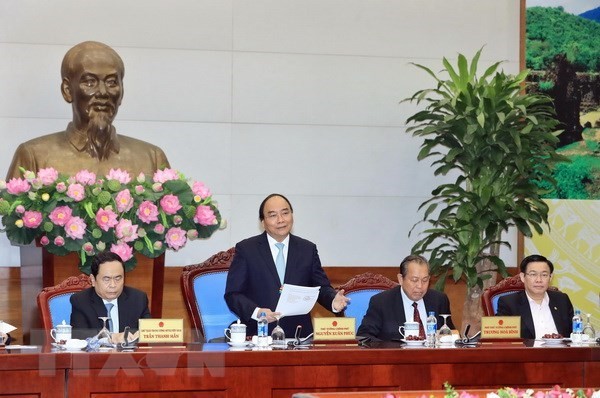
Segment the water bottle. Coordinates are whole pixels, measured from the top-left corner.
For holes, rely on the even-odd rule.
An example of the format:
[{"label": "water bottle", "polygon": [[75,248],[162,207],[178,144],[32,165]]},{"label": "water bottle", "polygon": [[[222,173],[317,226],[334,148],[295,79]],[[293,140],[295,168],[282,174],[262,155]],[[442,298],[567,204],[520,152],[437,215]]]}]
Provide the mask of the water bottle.
[{"label": "water bottle", "polygon": [[427,318],[426,323],[427,345],[427,346],[431,347],[435,346],[437,326],[437,319],[435,315],[435,312],[431,311],[430,311]]},{"label": "water bottle", "polygon": [[583,328],[583,324],[581,315],[580,310],[575,310],[575,313],[572,319],[572,335],[571,337],[574,342],[580,342],[582,338]]},{"label": "water bottle", "polygon": [[267,318],[265,312],[261,312],[258,319],[257,324],[257,346],[268,346],[268,323]]}]

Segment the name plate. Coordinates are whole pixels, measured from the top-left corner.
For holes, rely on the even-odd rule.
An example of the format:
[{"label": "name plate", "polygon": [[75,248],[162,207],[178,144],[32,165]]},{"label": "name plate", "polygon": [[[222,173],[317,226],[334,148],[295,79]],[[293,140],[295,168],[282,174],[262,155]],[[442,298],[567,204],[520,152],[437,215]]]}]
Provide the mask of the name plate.
[{"label": "name plate", "polygon": [[184,341],[183,324],[183,319],[139,319],[139,330],[140,334],[139,341],[141,343],[181,343]]},{"label": "name plate", "polygon": [[314,332],[313,341],[319,341],[328,340],[330,341],[335,340],[339,341],[344,340],[351,340],[355,339],[355,318],[347,317],[318,317],[313,319],[313,326]]},{"label": "name plate", "polygon": [[481,339],[519,339],[521,335],[520,324],[521,316],[491,316],[489,317],[482,317],[481,322]]}]

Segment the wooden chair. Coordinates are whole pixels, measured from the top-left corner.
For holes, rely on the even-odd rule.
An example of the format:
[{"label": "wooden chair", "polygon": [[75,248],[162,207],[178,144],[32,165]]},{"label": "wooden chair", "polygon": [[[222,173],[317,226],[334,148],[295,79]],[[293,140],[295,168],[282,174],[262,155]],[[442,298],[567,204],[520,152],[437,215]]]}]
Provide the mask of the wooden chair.
[{"label": "wooden chair", "polygon": [[[499,298],[505,295],[514,293],[525,289],[523,283],[520,278],[520,273],[502,280],[495,285],[483,291],[481,298],[482,302],[482,307],[484,316],[494,316],[497,312]],[[559,289],[551,285],[548,290],[557,290]]]},{"label": "wooden chair", "polygon": [[356,329],[357,331],[368,308],[370,298],[374,295],[385,290],[395,287],[399,284],[382,275],[369,272],[357,275],[336,289],[344,289],[345,293],[351,300],[344,312],[346,317],[354,317],[356,320]]},{"label": "wooden chair", "polygon": [[69,277],[57,285],[49,287],[43,288],[37,297],[37,302],[43,328],[47,331],[48,335],[50,330],[64,321],[69,325],[72,308],[70,302],[71,295],[92,286],[88,275],[84,274],[78,276],[73,276]]},{"label": "wooden chair", "polygon": [[192,327],[195,329],[197,340],[201,342],[208,342],[215,339],[224,339],[224,330],[239,317],[230,311],[224,299],[225,288],[228,271],[235,252],[235,247],[228,250],[219,252],[202,263],[184,267],[181,277],[181,285],[183,297]]}]

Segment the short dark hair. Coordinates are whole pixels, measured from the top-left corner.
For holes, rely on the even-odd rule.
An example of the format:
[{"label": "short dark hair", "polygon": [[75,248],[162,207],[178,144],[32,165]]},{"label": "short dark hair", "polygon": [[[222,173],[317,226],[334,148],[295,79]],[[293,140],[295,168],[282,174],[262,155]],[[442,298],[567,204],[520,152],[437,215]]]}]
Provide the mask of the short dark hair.
[{"label": "short dark hair", "polygon": [[404,277],[406,276],[407,272],[408,264],[412,262],[415,262],[419,264],[423,264],[427,266],[427,267],[429,271],[429,264],[427,260],[422,256],[418,255],[409,255],[402,260],[400,264],[400,274]]},{"label": "short dark hair", "polygon": [[110,251],[105,251],[97,254],[93,259],[91,263],[91,274],[95,277],[97,277],[99,271],[100,265],[109,262],[116,261],[120,263],[123,267],[123,271],[125,272],[125,267],[121,258],[118,254]]},{"label": "short dark hair", "polygon": [[259,220],[262,221],[264,220],[264,213],[263,215],[265,203],[270,199],[270,198],[278,196],[285,200],[289,206],[291,212],[293,213],[293,208],[290,202],[284,195],[276,193],[273,193],[269,195],[261,202],[259,209]]},{"label": "short dark hair", "polygon": [[536,262],[544,262],[548,265],[550,269],[550,273],[552,274],[554,270],[554,266],[552,262],[550,260],[543,256],[538,254],[534,254],[529,256],[528,256],[523,259],[520,264],[520,272],[525,273],[527,272],[527,267],[529,263]]}]

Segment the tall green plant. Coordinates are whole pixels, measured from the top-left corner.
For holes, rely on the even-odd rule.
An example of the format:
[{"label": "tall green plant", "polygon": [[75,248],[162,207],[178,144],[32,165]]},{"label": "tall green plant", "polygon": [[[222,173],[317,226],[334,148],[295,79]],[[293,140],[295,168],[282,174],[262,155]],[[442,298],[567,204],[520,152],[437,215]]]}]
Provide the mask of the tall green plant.
[{"label": "tall green plant", "polygon": [[523,93],[527,70],[513,77],[499,70],[500,62],[495,63],[478,76],[479,50],[470,62],[462,54],[458,55],[457,65],[453,67],[445,57],[441,77],[425,66],[413,64],[433,77],[437,84],[436,88],[421,90],[405,101],[425,104],[425,108],[407,119],[408,132],[424,139],[418,156],[418,160],[433,159],[434,175],[458,174],[454,182],[442,184],[433,190],[431,198],[421,204],[419,209],[425,213],[422,221],[430,226],[424,231],[425,236],[414,245],[413,253],[429,253],[433,273],[442,274],[437,287],[442,288],[449,271],[456,282],[464,276],[469,288],[483,285],[483,280],[490,277],[478,273],[476,265],[486,259],[494,263],[501,274],[506,276],[505,265],[498,255],[500,246],[510,244],[501,240],[501,233],[515,225],[524,236],[531,237],[533,229],[542,234],[542,224],[547,224],[548,208],[540,197],[544,192],[541,186],[556,186],[552,174],[552,165],[567,159],[556,153],[555,149],[560,131],[553,131],[558,124],[551,99],[544,95]]}]

